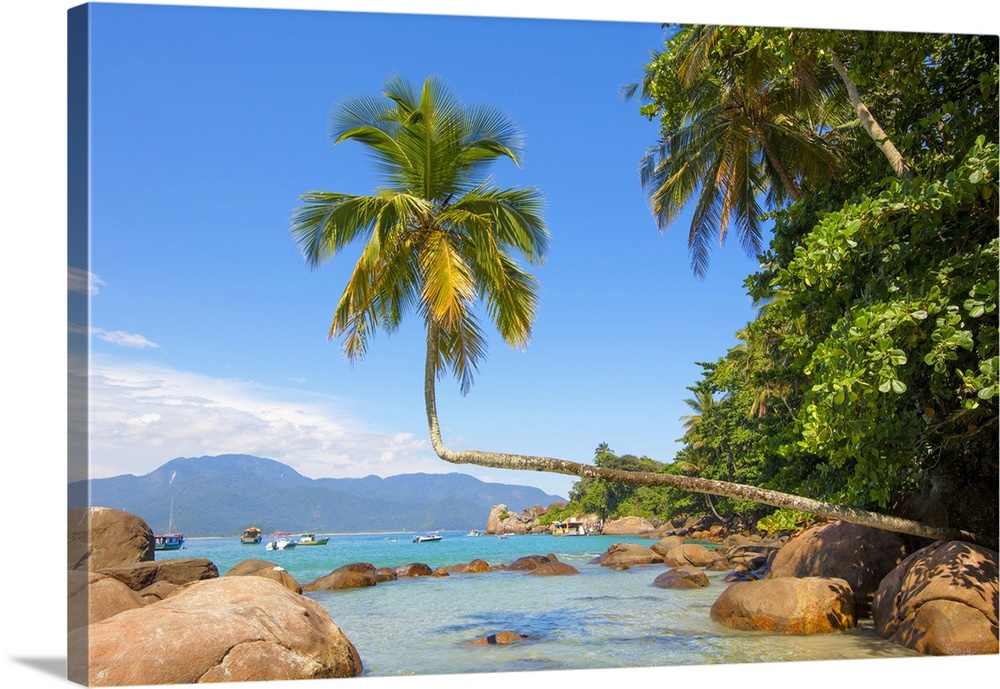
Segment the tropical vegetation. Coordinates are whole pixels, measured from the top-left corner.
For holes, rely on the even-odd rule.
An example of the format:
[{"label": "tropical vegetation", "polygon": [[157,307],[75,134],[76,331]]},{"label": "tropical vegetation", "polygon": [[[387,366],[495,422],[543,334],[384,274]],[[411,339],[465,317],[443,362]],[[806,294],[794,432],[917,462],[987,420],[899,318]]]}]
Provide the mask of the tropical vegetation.
[{"label": "tropical vegetation", "polygon": [[456,452],[444,445],[438,424],[435,381],[449,367],[466,390],[486,344],[476,316],[480,302],[509,345],[525,346],[536,304],[535,282],[511,254],[539,263],[548,239],[536,191],[497,190],[478,177],[485,163],[500,157],[518,160],[511,122],[481,110],[473,117],[433,79],[418,96],[399,80],[387,82],[384,99],[355,99],[340,107],[334,141],[354,139],[371,148],[388,185],[367,198],[311,191],[293,220],[292,235],[315,266],[358,238],[368,242],[335,313],[331,336],[343,335],[347,356],[362,357],[372,329],[393,330],[407,311],[418,311],[428,331],[424,398],[432,446],[444,461],[578,475],[570,506],[612,517],[623,513],[663,515],[696,510],[759,515],[778,525],[803,513],[828,516],[921,536],[997,543],[998,452],[998,83],[997,37],[741,27],[670,26],[667,40],[630,93],[641,98],[641,115],[659,121],[660,137],[640,163],[640,180],[662,231],[670,228],[683,207],[695,208],[688,238],[693,272],[704,275],[714,243],[736,226],[743,249],[761,261],[745,284],[759,314],[739,332],[740,344],[716,360],[701,363],[702,375],[692,386],[681,451],[664,463],[632,455],[617,456],[602,442],[592,463],[474,450]]}]

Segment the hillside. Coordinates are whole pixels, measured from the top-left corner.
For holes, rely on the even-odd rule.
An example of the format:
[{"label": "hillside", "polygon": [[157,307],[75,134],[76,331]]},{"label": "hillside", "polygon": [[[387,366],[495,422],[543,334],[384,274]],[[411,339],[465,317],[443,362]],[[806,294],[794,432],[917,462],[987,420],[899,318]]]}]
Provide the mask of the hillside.
[{"label": "hillside", "polygon": [[144,476],[126,475],[89,481],[91,498],[87,501],[87,482],[81,481],[69,485],[69,507],[92,505],[119,509],[141,516],[157,534],[167,531],[172,501],[175,528],[189,536],[234,535],[253,524],[267,533],[275,531],[361,532],[483,529],[491,507],[502,502],[513,511],[566,500],[532,487],[484,482],[464,474],[409,474],[387,477],[309,479],[281,462],[247,455],[223,455],[173,459]]}]

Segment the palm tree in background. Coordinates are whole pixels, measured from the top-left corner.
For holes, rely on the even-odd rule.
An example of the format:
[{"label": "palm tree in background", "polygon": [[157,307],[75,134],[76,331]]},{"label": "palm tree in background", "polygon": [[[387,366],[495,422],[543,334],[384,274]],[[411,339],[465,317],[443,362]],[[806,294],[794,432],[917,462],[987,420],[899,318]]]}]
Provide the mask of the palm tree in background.
[{"label": "palm tree in background", "polygon": [[[735,227],[743,249],[751,256],[762,252],[762,220],[767,211],[801,199],[808,187],[828,179],[837,169],[835,151],[824,134],[833,131],[834,112],[826,110],[832,79],[817,79],[820,69],[803,61],[789,69],[774,50],[747,48],[736,28],[700,25],[685,28],[668,43],[668,49],[653,58],[641,87],[642,99],[656,103],[655,113],[661,116],[661,139],[642,156],[639,179],[647,194],[657,226],[663,233],[693,198],[695,202],[688,240],[692,269],[700,277],[707,272],[712,245],[724,243],[730,226]],[[626,96],[640,92],[640,84],[625,89]]]}]

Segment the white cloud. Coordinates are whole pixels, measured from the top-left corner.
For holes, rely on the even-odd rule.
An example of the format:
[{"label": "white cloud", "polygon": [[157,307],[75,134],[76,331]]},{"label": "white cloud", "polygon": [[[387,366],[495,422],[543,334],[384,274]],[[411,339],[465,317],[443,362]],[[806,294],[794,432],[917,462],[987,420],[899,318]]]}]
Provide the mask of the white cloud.
[{"label": "white cloud", "polygon": [[343,401],[331,396],[265,387],[248,381],[215,378],[162,367],[118,362],[95,356],[89,376],[89,439],[92,477],[129,473],[145,474],[174,457],[242,453],[283,461],[309,477],[357,477],[373,474],[384,476],[420,471],[445,472],[423,435],[406,432],[382,432],[351,416]]},{"label": "white cloud", "polygon": [[99,339],[108,343],[124,347],[136,349],[159,349],[161,346],[149,340],[144,336],[119,330],[109,331],[99,328],[91,328],[90,333]]},{"label": "white cloud", "polygon": [[91,296],[96,296],[99,292],[99,287],[105,284],[97,275],[80,268],[73,267],[69,267],[68,272],[68,290],[72,292],[87,294]]}]

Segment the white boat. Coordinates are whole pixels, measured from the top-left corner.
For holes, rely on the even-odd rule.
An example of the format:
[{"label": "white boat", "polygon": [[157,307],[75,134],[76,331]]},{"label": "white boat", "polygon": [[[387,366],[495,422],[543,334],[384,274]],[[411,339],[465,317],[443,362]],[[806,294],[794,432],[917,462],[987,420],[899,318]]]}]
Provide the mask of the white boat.
[{"label": "white boat", "polygon": [[477,530],[472,530],[466,535],[469,537],[477,537],[481,535],[481,532]]},{"label": "white boat", "polygon": [[441,535],[432,534],[432,535],[414,536],[413,541],[414,543],[435,542],[443,540]]},{"label": "white boat", "polygon": [[560,521],[553,525],[552,531],[552,535],[559,536],[583,536],[587,535],[585,524],[582,521],[571,519],[565,522]]},{"label": "white boat", "polygon": [[280,539],[268,542],[265,547],[266,550],[283,550],[293,548],[297,545],[296,541],[282,538]]}]

